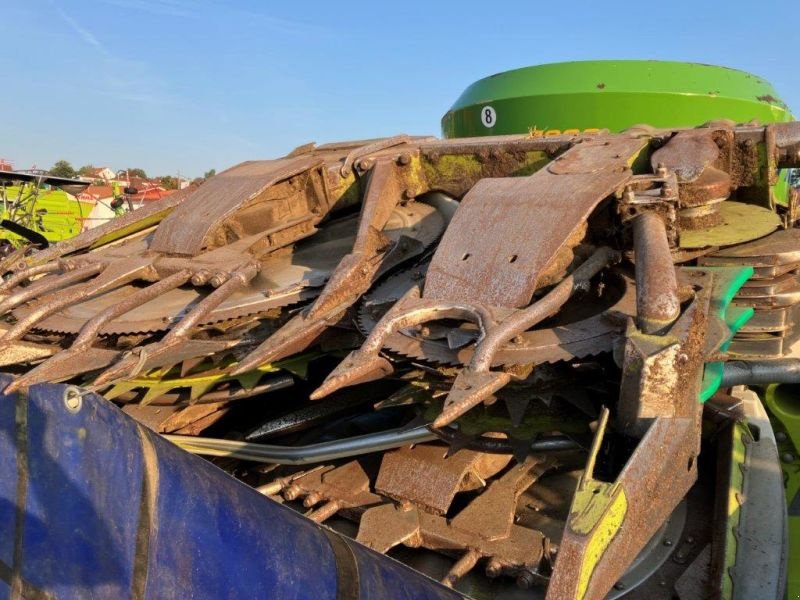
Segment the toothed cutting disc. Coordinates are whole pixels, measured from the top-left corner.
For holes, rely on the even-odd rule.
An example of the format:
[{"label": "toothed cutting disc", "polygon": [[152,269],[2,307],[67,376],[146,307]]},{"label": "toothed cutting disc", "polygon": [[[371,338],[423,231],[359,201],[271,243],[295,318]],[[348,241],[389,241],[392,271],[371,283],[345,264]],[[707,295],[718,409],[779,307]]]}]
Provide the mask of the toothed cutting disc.
[{"label": "toothed cutting disc", "polygon": [[[294,252],[280,254],[264,261],[260,272],[246,289],[234,294],[213,311],[201,324],[207,324],[240,317],[255,315],[310,299],[317,295],[340,260],[352,249],[358,225],[358,216],[354,215],[330,223],[314,236],[297,244]],[[209,290],[185,286],[162,295],[140,306],[111,322],[102,330],[101,334],[132,334],[164,331],[185,315],[207,294]],[[395,209],[383,231],[395,243],[403,236],[419,241],[421,250],[431,245],[441,235],[445,221],[436,209],[422,202],[412,202]],[[37,330],[62,333],[76,333],[93,316],[128,297],[140,288],[130,285],[72,306],[45,320],[37,326]],[[33,306],[27,306],[16,310],[13,314],[18,319],[29,313]]]},{"label": "toothed cutting disc", "polygon": [[[613,339],[624,330],[626,318],[635,314],[635,290],[633,280],[617,271],[608,271],[595,280],[589,293],[575,295],[556,316],[542,323],[538,328],[524,333],[508,344],[496,355],[495,366],[503,365],[548,363],[594,355],[612,350]],[[404,356],[437,364],[452,365],[466,364],[472,356],[477,331],[454,323],[450,327],[432,325],[428,327],[430,334],[424,338],[415,330],[404,330],[388,337],[385,348]],[[366,336],[386,311],[414,285],[423,283],[427,264],[401,272],[387,279],[366,297],[359,307],[358,326]]]}]

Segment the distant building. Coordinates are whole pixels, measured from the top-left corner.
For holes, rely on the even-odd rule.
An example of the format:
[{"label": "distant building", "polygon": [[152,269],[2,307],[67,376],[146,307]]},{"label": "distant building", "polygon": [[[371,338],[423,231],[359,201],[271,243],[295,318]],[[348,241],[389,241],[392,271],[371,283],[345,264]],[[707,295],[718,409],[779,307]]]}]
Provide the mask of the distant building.
[{"label": "distant building", "polygon": [[137,193],[129,195],[130,200],[135,204],[142,204],[161,199],[174,193],[178,190],[168,190],[160,186],[155,186],[147,188],[139,189]]},{"label": "distant building", "polygon": [[99,201],[111,201],[113,198],[113,187],[110,185],[90,185],[82,192],[77,195],[79,200],[85,202],[96,203]]},{"label": "distant building", "polygon": [[108,167],[94,167],[89,169],[87,173],[81,177],[81,179],[94,181],[98,180],[110,182],[116,178],[116,173]]}]

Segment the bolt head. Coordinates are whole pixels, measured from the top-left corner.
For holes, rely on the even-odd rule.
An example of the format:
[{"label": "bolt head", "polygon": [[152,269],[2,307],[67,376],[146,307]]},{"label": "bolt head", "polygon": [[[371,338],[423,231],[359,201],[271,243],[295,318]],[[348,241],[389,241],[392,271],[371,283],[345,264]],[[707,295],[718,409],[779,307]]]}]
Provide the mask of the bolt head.
[{"label": "bolt head", "polygon": [[516,580],[516,584],[520,589],[527,590],[532,588],[535,582],[532,574],[526,571],[519,575]]},{"label": "bolt head", "polygon": [[74,414],[79,412],[82,407],[82,397],[80,392],[75,386],[70,386],[64,391],[63,401],[68,411]]}]

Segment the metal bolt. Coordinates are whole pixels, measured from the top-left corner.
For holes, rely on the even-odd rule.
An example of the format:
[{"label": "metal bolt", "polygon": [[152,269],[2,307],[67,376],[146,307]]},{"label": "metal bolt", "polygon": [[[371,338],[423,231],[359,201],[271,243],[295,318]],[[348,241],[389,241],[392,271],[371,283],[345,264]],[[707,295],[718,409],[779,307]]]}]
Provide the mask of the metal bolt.
[{"label": "metal bolt", "polygon": [[691,536],[687,536],[686,541],[689,544],[693,544],[695,540],[694,541],[694,537],[690,535]]},{"label": "metal bolt", "polygon": [[672,546],[673,543],[671,539],[666,539],[662,541],[663,545],[668,547]]},{"label": "metal bolt", "polygon": [[782,460],[785,462],[789,463],[794,462],[795,458],[793,454],[789,452],[782,454]]},{"label": "metal bolt", "polygon": [[626,587],[624,583],[620,581],[621,582],[617,582],[614,586],[614,589],[620,590],[624,590]]},{"label": "metal bolt", "polygon": [[625,189],[623,195],[623,201],[626,202],[630,202],[634,200],[635,198],[635,194],[633,190],[632,186],[628,185]]},{"label": "metal bolt", "polygon": [[674,193],[672,187],[667,185],[664,185],[661,189],[660,193],[662,197],[669,197],[673,195]]},{"label": "metal bolt", "polygon": [[411,160],[411,155],[407,153],[403,153],[398,157],[397,162],[398,164],[404,166],[410,164]]},{"label": "metal bolt", "polygon": [[228,277],[227,273],[221,272],[216,272],[210,280],[210,284],[214,287],[218,287],[227,281]]},{"label": "metal bolt", "polygon": [[292,501],[296,499],[301,493],[301,489],[296,485],[292,485],[287,488],[284,492],[284,496],[286,500]]},{"label": "metal bolt", "polygon": [[73,386],[69,386],[65,391],[63,397],[64,404],[68,411],[74,414],[79,412],[82,407],[82,397],[79,390]]},{"label": "metal bolt", "polygon": [[521,589],[526,590],[530,589],[534,586],[535,582],[533,575],[529,572],[525,571],[517,577],[516,582],[517,586]]},{"label": "metal bolt", "polygon": [[304,507],[309,508],[319,503],[323,499],[321,494],[317,492],[313,492],[307,496],[303,501]]},{"label": "metal bolt", "polygon": [[192,276],[191,281],[192,285],[198,286],[203,285],[208,282],[208,281],[211,276],[210,272],[206,270],[200,270]]},{"label": "metal bolt", "polygon": [[360,171],[364,171],[368,170],[374,165],[374,160],[369,158],[365,158],[367,159],[362,159],[358,161],[357,165]]},{"label": "metal bolt", "polygon": [[485,571],[486,576],[490,578],[495,578],[501,575],[502,571],[502,565],[495,559],[493,559],[488,562]]},{"label": "metal bolt", "polygon": [[775,437],[777,442],[781,443],[786,441],[787,439],[787,435],[783,432],[779,432],[781,431],[775,433]]},{"label": "metal bolt", "polygon": [[667,166],[663,163],[658,163],[656,170],[656,175],[659,177],[665,177],[668,173]]},{"label": "metal bolt", "polygon": [[412,199],[416,196],[415,195],[414,191],[410,189],[405,189],[403,193],[403,198],[408,199]]}]

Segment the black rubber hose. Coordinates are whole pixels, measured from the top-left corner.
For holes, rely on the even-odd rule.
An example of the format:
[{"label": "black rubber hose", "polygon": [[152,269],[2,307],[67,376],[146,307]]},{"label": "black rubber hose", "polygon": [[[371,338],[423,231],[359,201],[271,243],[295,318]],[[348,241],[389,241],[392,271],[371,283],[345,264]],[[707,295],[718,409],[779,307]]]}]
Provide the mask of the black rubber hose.
[{"label": "black rubber hose", "polygon": [[777,383],[800,383],[800,359],[787,358],[783,359],[756,361],[731,361],[725,363],[720,387],[729,387],[739,385],[751,385]]}]

